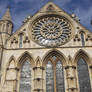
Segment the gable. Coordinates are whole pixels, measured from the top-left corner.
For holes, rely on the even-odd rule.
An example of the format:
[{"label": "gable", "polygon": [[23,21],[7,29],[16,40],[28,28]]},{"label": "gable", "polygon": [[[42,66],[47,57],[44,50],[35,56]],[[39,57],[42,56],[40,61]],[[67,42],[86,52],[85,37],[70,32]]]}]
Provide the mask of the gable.
[{"label": "gable", "polygon": [[52,2],[50,2],[48,3],[39,10],[39,12],[52,12],[50,11],[56,12],[54,11],[59,12],[64,12],[64,10],[63,10],[57,6],[57,5]]},{"label": "gable", "polygon": [[[78,46],[82,46],[83,44],[83,39],[85,43],[85,46],[91,46],[92,37],[92,33],[87,30],[87,29],[80,24],[78,18],[77,20],[76,16],[70,15],[63,10],[61,9],[53,3],[51,2],[50,2],[47,4],[42,8],[32,17],[27,16],[26,22],[24,22],[24,25],[15,33],[9,38],[7,43],[9,48],[11,48],[11,45],[14,48],[19,48],[19,34],[22,33],[23,33],[22,46],[23,44],[22,48],[40,48],[47,47],[45,48],[52,47],[63,47]],[[54,28],[54,27],[58,28],[56,29]],[[50,22],[50,23],[47,22],[51,21]],[[62,25],[59,24],[61,23]],[[23,30],[25,29],[26,31]],[[57,34],[56,31],[56,30],[57,30]],[[82,35],[80,34],[83,33]],[[52,25],[52,29],[51,27]],[[83,34],[83,38],[82,36]],[[59,37],[59,41],[58,39]],[[55,22],[52,22],[53,21]],[[45,29],[47,30],[44,30]]]}]

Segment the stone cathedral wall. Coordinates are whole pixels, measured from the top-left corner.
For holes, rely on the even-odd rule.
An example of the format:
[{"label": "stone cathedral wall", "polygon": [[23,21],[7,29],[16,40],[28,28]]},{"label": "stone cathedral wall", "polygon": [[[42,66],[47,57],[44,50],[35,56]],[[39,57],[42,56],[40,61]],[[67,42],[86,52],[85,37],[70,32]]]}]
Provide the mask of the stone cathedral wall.
[{"label": "stone cathedral wall", "polygon": [[[68,83],[71,85],[70,88],[71,91],[73,87],[74,88],[78,89],[78,90],[73,92],[79,92],[78,80],[78,79],[73,83],[72,81],[73,80],[67,82],[66,78],[67,76],[66,77],[66,72],[67,72],[71,71],[70,72],[70,76],[72,76],[72,74],[74,71],[71,70],[73,69],[67,70],[67,69],[70,66],[74,67],[75,73],[76,77],[78,77],[77,74],[77,69],[76,71],[75,67],[77,67],[76,63],[78,62],[73,60],[77,59],[76,58],[77,54],[79,54],[80,55],[79,58],[81,55],[81,54],[85,57],[85,61],[87,58],[87,61],[89,72],[90,79],[92,80],[92,71],[90,67],[92,66],[91,56],[91,52],[92,48],[71,48],[73,49],[69,48],[61,48],[53,49],[48,48],[44,49],[35,49],[37,50],[33,49],[27,50],[24,49],[20,50],[21,49],[17,50],[4,50],[4,55],[3,53],[4,57],[3,59],[4,63],[3,61],[2,73],[2,77],[1,82],[2,92],[7,92],[7,89],[10,92],[19,92],[18,89],[19,91],[19,86],[20,76],[19,71],[20,73],[20,68],[22,65],[23,61],[24,61],[28,58],[31,63],[33,71],[32,69],[32,90],[35,90],[34,85],[37,86],[39,88],[41,88],[43,85],[43,88],[46,92],[46,87],[45,83],[46,81],[45,72],[43,72],[43,74],[42,76],[42,71],[44,71],[44,70],[40,69],[42,70],[37,69],[37,67],[44,67],[44,65],[42,63],[44,62],[44,58],[49,55],[50,57],[50,52],[56,51],[57,52],[53,54],[57,54],[58,51],[61,55],[62,56],[64,56],[66,63],[64,61],[62,57],[61,56],[62,63],[63,61],[64,68],[67,67],[63,70],[65,71],[64,75],[65,77],[65,88],[66,92],[69,92],[67,91],[68,85],[67,87]],[[41,85],[35,83],[35,85],[34,82],[35,81],[33,81],[35,77],[42,77],[43,76],[44,78],[44,80]],[[35,76],[34,75],[34,71],[36,71],[35,73],[37,73],[38,75],[35,74]],[[34,59],[32,60],[31,61],[31,56]],[[72,85],[70,84],[72,83],[74,84]],[[85,56],[88,55],[88,57]],[[38,66],[37,64],[38,61]],[[89,60],[88,59],[89,56]],[[90,60],[90,62],[88,61]],[[92,83],[91,84],[92,86]]]},{"label": "stone cathedral wall", "polygon": [[[47,4],[42,8],[33,16],[28,16],[24,21],[22,26],[14,33],[12,33],[12,26],[13,26],[9,12],[9,8],[8,10],[3,18],[3,20],[0,20],[0,28],[1,32],[0,37],[0,43],[1,47],[0,52],[0,62],[1,68],[0,66],[1,77],[0,88],[0,92],[62,92],[91,92],[92,90],[92,33],[90,32],[84,27],[80,24],[79,20],[75,15],[71,15],[67,13],[51,2]],[[10,18],[10,20],[5,20],[7,17],[7,13]],[[5,28],[3,29],[8,29],[8,31],[6,30],[2,30],[3,26],[5,26]],[[6,23],[6,25],[3,24]]]}]

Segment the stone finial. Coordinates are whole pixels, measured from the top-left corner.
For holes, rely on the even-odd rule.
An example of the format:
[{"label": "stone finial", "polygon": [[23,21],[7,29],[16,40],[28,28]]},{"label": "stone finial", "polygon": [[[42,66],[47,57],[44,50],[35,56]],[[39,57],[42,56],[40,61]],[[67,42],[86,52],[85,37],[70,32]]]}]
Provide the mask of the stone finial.
[{"label": "stone finial", "polygon": [[71,15],[73,19],[74,17],[75,19],[76,15],[74,13]]},{"label": "stone finial", "polygon": [[12,19],[10,13],[10,8],[8,8],[5,13],[3,17],[2,16],[1,20],[5,20],[12,21]]},{"label": "stone finial", "polygon": [[79,22],[80,22],[80,20],[78,16],[77,16],[73,13],[71,16],[73,19]]},{"label": "stone finial", "polygon": [[68,57],[69,61],[72,61],[72,59],[70,55]]},{"label": "stone finial", "polygon": [[41,58],[38,56],[36,60],[36,66],[39,67],[41,66]]},{"label": "stone finial", "polygon": [[53,5],[49,5],[47,8],[48,11],[53,11],[54,9]]},{"label": "stone finial", "polygon": [[72,58],[69,54],[68,59],[69,60],[68,63],[70,66],[72,63]]}]

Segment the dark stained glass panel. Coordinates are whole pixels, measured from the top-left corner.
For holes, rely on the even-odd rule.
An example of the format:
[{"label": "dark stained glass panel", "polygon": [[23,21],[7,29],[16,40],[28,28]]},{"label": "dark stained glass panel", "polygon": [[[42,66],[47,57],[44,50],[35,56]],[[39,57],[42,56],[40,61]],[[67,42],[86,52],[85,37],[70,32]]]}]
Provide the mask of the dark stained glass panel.
[{"label": "dark stained glass panel", "polygon": [[79,80],[80,92],[92,92],[91,89],[91,87],[89,75],[87,63],[81,58],[78,62],[78,74]]},{"label": "dark stained glass panel", "polygon": [[65,92],[65,91],[64,88],[65,90],[64,85],[64,76],[63,67],[60,61],[58,61],[56,65],[56,86],[57,92]]},{"label": "dark stained glass panel", "polygon": [[31,92],[31,73],[32,69],[29,61],[26,61],[23,65],[21,71],[20,85],[20,91],[18,92]]},{"label": "dark stained glass panel", "polygon": [[84,34],[82,31],[81,36],[82,46],[85,46]]},{"label": "dark stained glass panel", "polygon": [[22,48],[22,44],[23,38],[23,34],[18,35],[20,36],[19,39],[19,48]]},{"label": "dark stained glass panel", "polygon": [[46,92],[54,92],[54,78],[53,71],[52,62],[51,64],[50,60],[46,66]]}]

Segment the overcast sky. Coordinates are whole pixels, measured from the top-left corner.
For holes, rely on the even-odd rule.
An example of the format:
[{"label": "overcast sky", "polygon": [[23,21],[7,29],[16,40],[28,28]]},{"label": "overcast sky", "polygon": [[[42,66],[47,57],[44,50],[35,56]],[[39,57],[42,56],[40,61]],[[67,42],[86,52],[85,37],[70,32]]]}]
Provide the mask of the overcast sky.
[{"label": "overcast sky", "polygon": [[18,29],[22,24],[22,22],[25,18],[26,17],[30,15],[34,15],[37,11],[49,1],[52,1],[53,2],[61,8],[63,9],[70,14],[74,13],[80,18],[81,22],[81,24],[82,24],[91,31],[92,31],[92,28],[90,24],[90,20],[92,19],[92,0],[0,0],[0,18],[2,17],[6,10],[9,5],[10,7],[10,9],[12,18],[14,25],[14,30],[12,31],[16,31],[16,29]]}]

